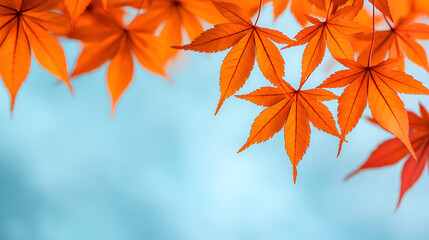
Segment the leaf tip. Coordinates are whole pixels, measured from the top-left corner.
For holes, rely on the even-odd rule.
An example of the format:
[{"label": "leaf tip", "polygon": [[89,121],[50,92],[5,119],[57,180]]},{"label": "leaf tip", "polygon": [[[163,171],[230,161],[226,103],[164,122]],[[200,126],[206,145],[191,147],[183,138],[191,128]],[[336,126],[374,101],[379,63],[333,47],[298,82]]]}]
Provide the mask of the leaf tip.
[{"label": "leaf tip", "polygon": [[343,138],[345,137],[341,136],[340,139],[339,147],[337,155],[337,159],[341,153],[342,147],[343,144],[345,139]]},{"label": "leaf tip", "polygon": [[118,100],[112,100],[111,111],[110,116],[112,120],[114,119],[116,111],[117,101]]},{"label": "leaf tip", "polygon": [[346,182],[351,178],[355,176],[356,174],[360,172],[360,168],[352,172],[345,177],[343,181]]},{"label": "leaf tip", "polygon": [[16,99],[17,93],[17,91],[9,91],[10,95],[10,111],[11,119],[13,118],[13,114],[15,106]]},{"label": "leaf tip", "polygon": [[11,98],[10,110],[11,120],[13,118],[13,114],[15,105],[15,96]]},{"label": "leaf tip", "polygon": [[71,84],[67,84],[70,90],[72,96],[76,95],[75,94],[74,88],[73,88]]},{"label": "leaf tip", "polygon": [[294,164],[293,169],[293,178],[294,184],[296,184],[297,174],[297,168]]},{"label": "leaf tip", "polygon": [[164,73],[161,75],[165,80],[166,78],[167,82],[171,83],[172,84],[176,83],[175,82],[171,76],[166,73]]},{"label": "leaf tip", "polygon": [[249,143],[247,142],[236,152],[239,153],[243,151],[249,147]]},{"label": "leaf tip", "polygon": [[220,110],[220,109],[222,106],[225,100],[225,98],[226,97],[222,96],[218,103],[216,110],[214,115],[216,116]]},{"label": "leaf tip", "polygon": [[64,76],[59,79],[66,84],[70,91],[73,96],[74,94],[74,89],[70,81],[70,79],[68,75],[69,74],[64,74]]},{"label": "leaf tip", "polygon": [[401,194],[398,200],[396,207],[394,211],[396,213],[398,210],[402,201],[403,197],[403,195]]}]

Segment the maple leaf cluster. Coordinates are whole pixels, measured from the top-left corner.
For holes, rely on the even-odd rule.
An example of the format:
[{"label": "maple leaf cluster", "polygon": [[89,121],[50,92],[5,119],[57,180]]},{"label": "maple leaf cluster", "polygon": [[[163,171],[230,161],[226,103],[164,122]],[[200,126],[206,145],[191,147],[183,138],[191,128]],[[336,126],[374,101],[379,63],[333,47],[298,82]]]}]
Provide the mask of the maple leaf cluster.
[{"label": "maple leaf cluster", "polygon": [[[222,64],[220,74],[220,86],[221,96],[216,112],[217,113],[225,100],[241,89],[250,75],[256,60],[262,73],[274,86],[261,88],[249,94],[236,96],[258,105],[266,107],[255,120],[251,128],[250,136],[239,152],[253,144],[267,141],[280,131],[284,129],[285,148],[293,167],[294,183],[297,177],[297,165],[301,161],[309,146],[311,133],[310,122],[318,129],[339,138],[339,154],[346,137],[357,125],[368,105],[374,120],[382,127],[395,136],[404,153],[410,153],[413,164],[417,164],[416,160],[427,157],[427,150],[415,150],[416,146],[410,139],[410,130],[408,114],[398,93],[429,95],[429,90],[421,83],[405,72],[405,57],[425,69],[429,71],[426,51],[417,41],[429,38],[429,25],[415,22],[421,16],[428,13],[416,11],[429,5],[424,1],[396,1],[392,4],[386,0],[370,0],[368,4],[372,6],[372,14],[366,9],[364,0],[344,0],[312,1],[300,1],[303,8],[297,9],[292,0],[291,9],[299,23],[305,26],[292,40],[279,31],[258,26],[260,15],[260,7],[255,21],[252,21],[246,9],[228,2],[212,2],[228,22],[216,25],[196,38],[189,44],[175,48],[210,53],[231,49]],[[275,44],[286,45],[282,49],[286,49],[301,45],[306,45],[302,58],[302,73],[298,89],[294,89],[285,78],[284,60]],[[333,74],[314,89],[305,89],[304,86],[324,58],[327,48],[332,57],[347,69]],[[339,100],[337,118],[340,131],[338,131],[333,115],[322,101]],[[274,1],[274,14],[276,18],[285,9],[289,1]],[[405,173],[402,181],[409,184],[401,190],[401,196],[416,179],[411,177],[417,173]],[[390,28],[384,31],[375,28],[380,18]],[[326,90],[330,88],[345,88],[340,97]],[[376,17],[376,8],[380,13]]]},{"label": "maple leaf cluster", "polygon": [[[293,178],[296,183],[298,165],[309,147],[311,130],[310,123],[316,128],[339,139],[339,154],[348,134],[356,127],[368,105],[374,121],[397,138],[382,145],[356,173],[367,168],[392,165],[410,153],[410,157],[405,165],[402,179],[401,198],[417,179],[425,165],[422,161],[428,156],[427,129],[428,115],[422,106],[421,118],[407,111],[398,93],[429,95],[429,90],[422,83],[406,73],[405,58],[429,72],[429,64],[425,49],[417,41],[429,39],[429,26],[419,21],[421,17],[429,14],[429,3],[425,0],[394,1],[390,0],[151,0],[3,0],[0,4],[0,73],[3,81],[10,94],[12,111],[18,91],[29,73],[32,53],[41,66],[68,86],[73,93],[72,79],[95,70],[107,63],[106,83],[111,98],[113,115],[118,101],[132,82],[136,62],[147,71],[170,80],[166,67],[183,50],[211,53],[229,50],[220,68],[220,98],[215,113],[217,114],[227,99],[233,96],[244,86],[252,71],[256,62],[263,75],[273,85],[258,89],[248,94],[235,96],[266,108],[255,118],[249,137],[239,152],[254,144],[266,141],[284,128],[285,149],[293,167]],[[266,28],[258,25],[262,8],[267,4],[272,4],[274,20],[283,14],[288,8],[302,28],[292,40],[277,29]],[[300,85],[295,89],[285,77],[285,62],[282,53],[301,45],[306,45],[303,53]],[[68,38],[81,42],[82,50],[73,69],[68,71],[65,54],[57,38]],[[332,59],[345,67],[325,80],[313,79],[312,74],[324,59],[328,49]],[[338,110],[336,119],[324,102],[338,100]],[[304,88],[308,81],[319,81],[319,86],[313,89]],[[331,88],[345,88],[339,97],[327,90]],[[207,23],[214,26],[205,30]],[[392,154],[392,160],[385,160]]]}]

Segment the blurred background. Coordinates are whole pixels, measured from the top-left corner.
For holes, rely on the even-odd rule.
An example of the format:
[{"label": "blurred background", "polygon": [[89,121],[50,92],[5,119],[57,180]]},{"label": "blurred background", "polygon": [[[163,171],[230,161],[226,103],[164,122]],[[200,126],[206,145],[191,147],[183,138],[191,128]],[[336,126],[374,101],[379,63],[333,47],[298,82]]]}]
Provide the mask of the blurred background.
[{"label": "blurred background", "polygon": [[[429,239],[428,171],[407,194],[398,211],[394,212],[399,192],[402,163],[394,167],[361,173],[347,182],[342,182],[345,176],[364,162],[377,145],[392,136],[363,119],[350,135],[341,155],[336,158],[339,140],[312,127],[311,145],[298,168],[297,184],[293,185],[291,164],[285,152],[283,134],[278,134],[268,142],[253,146],[240,154],[235,153],[246,142],[253,120],[263,108],[235,98],[229,99],[215,118],[214,114],[220,93],[218,83],[220,65],[227,52],[209,55],[189,52],[181,55],[169,66],[172,84],[137,67],[135,80],[119,102],[114,120],[110,118],[110,102],[105,83],[105,66],[97,71],[74,80],[75,97],[33,60],[31,71],[18,96],[12,120],[9,111],[9,96],[3,86],[0,91],[0,240],[111,240],[172,239],[194,240],[311,239]],[[260,25],[273,27],[293,38],[300,28],[290,14],[285,14],[273,24],[271,6],[267,5],[263,10]],[[286,79],[296,87],[300,78],[302,47],[282,51],[286,61]],[[333,66],[328,51],[324,62],[310,78],[307,88],[314,87],[342,66]],[[248,83],[239,93],[247,93],[268,84],[256,66]],[[80,44],[70,40],[62,40],[71,70],[80,50]],[[429,97],[401,95],[408,109],[417,110],[419,101],[429,108]],[[406,70],[429,87],[427,72],[409,62]],[[336,101],[327,103],[336,114]],[[368,108],[364,115],[369,116]]]}]

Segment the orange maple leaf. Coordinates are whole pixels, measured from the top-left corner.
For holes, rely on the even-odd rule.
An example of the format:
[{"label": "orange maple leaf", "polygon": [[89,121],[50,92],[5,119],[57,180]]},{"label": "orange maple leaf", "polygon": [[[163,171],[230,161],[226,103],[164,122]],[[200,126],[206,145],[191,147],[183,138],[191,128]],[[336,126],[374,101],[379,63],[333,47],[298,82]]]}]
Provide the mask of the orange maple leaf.
[{"label": "orange maple leaf", "polygon": [[[407,112],[410,120],[410,134],[409,132],[412,147],[415,149],[417,158],[415,159],[411,156],[408,157],[402,169],[400,193],[397,205],[398,208],[402,200],[407,191],[413,187],[422,174],[426,164],[426,161],[429,165],[429,114],[425,108],[420,104],[420,116],[419,116],[412,112]],[[386,141],[380,145],[377,148],[363,165],[346,177],[346,180],[357,174],[364,170],[365,170],[390,166],[396,164],[410,154],[409,151],[399,139],[395,138]]]},{"label": "orange maple leaf", "polygon": [[[386,22],[389,24],[390,30],[376,31],[376,35],[375,39],[373,57],[374,61],[380,61],[385,59],[388,54],[390,58],[402,58],[399,70],[405,71],[405,61],[404,57],[406,56],[413,62],[429,71],[429,67],[427,55],[425,50],[416,40],[418,39],[425,40],[429,39],[429,25],[421,23],[415,23],[414,21],[417,17],[417,15],[409,15],[406,17],[400,18],[394,25],[389,23],[386,18]],[[364,49],[359,56],[358,61],[366,61],[368,58],[370,50],[370,42],[367,47],[363,48]],[[373,35],[368,33],[361,36],[364,40],[371,41]]]},{"label": "orange maple leaf", "polygon": [[402,141],[410,151],[413,156],[415,156],[414,150],[411,146],[408,135],[409,126],[408,121],[407,112],[401,99],[398,97],[397,92],[409,94],[420,94],[429,95],[429,90],[411,76],[401,71],[393,70],[399,63],[401,59],[389,59],[374,65],[369,64],[366,66],[352,60],[346,59],[336,59],[343,65],[350,69],[340,71],[332,75],[318,87],[321,88],[335,88],[346,87],[343,93],[339,99],[338,116],[338,120],[341,130],[341,136],[339,154],[346,135],[356,126],[363,113],[368,103],[374,118],[384,128]]},{"label": "orange maple leaf", "polygon": [[57,77],[69,87],[72,92],[73,90],[68,78],[65,54],[58,40],[50,32],[62,30],[67,21],[62,15],[50,11],[58,5],[58,1],[32,0],[14,0],[12,1],[1,1],[0,6],[0,73],[7,88],[11,96],[11,111],[13,110],[15,99],[18,91],[25,80],[30,69],[31,57],[31,52],[30,47],[41,66]]},{"label": "orange maple leaf", "polygon": [[251,72],[256,58],[263,75],[275,85],[282,88],[281,80],[284,75],[284,61],[278,49],[272,41],[281,44],[288,44],[293,42],[289,38],[278,31],[266,28],[257,27],[257,19],[254,25],[249,16],[238,6],[234,4],[223,2],[212,2],[215,6],[224,17],[228,19],[230,23],[217,24],[214,28],[208,30],[189,44],[184,46],[175,48],[209,53],[221,51],[232,48],[226,57],[221,67],[220,80],[220,86],[221,96],[216,111],[216,115],[225,100],[236,93],[245,83]]},{"label": "orange maple leaf", "polygon": [[200,20],[204,20],[210,23],[218,23],[223,21],[223,17],[219,15],[219,14],[209,0],[157,0],[152,2],[148,5],[144,14],[146,19],[148,19],[146,28],[157,29],[161,26],[160,36],[172,45],[179,45],[183,44],[182,29],[185,29],[189,39],[194,39],[205,30]]},{"label": "orange maple leaf", "polygon": [[322,61],[325,53],[326,44],[333,57],[340,58],[355,59],[350,41],[346,37],[346,35],[359,33],[365,31],[366,28],[345,18],[355,7],[347,7],[337,11],[337,12],[328,14],[325,21],[321,21],[318,19],[308,16],[308,19],[313,25],[306,28],[301,31],[295,36],[296,42],[293,44],[286,47],[287,48],[308,43],[305,49],[302,60],[302,69],[301,86],[306,82],[308,78]]},{"label": "orange maple leaf", "polygon": [[248,140],[239,151],[239,153],[253,144],[267,141],[284,127],[285,148],[293,166],[293,174],[294,182],[296,182],[297,172],[297,166],[304,155],[309,145],[311,131],[309,122],[311,121],[315,127],[332,135],[339,137],[339,134],[335,124],[334,118],[329,110],[321,101],[326,101],[338,99],[338,97],[332,93],[323,89],[297,90],[293,89],[290,85],[283,81],[283,88],[264,87],[246,95],[236,96],[267,108],[261,112],[254,122]]},{"label": "orange maple leaf", "polygon": [[134,64],[133,54],[143,67],[152,72],[168,78],[164,68],[168,59],[172,55],[172,51],[165,42],[159,38],[152,35],[152,31],[146,28],[148,19],[143,15],[137,16],[128,26],[124,26],[122,22],[118,18],[108,14],[104,14],[97,12],[93,12],[85,17],[85,19],[83,14],[81,18],[77,23],[76,28],[72,36],[84,42],[84,48],[71,75],[73,77],[96,69],[106,62],[111,60],[107,72],[107,82],[108,88],[112,101],[112,116],[113,116],[117,102],[132,81]]}]

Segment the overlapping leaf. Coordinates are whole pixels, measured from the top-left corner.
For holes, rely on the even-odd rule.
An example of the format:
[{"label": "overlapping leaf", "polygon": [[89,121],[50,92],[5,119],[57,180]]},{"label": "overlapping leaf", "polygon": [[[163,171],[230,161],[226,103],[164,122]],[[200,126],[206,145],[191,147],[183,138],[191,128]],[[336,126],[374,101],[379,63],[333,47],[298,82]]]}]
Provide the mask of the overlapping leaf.
[{"label": "overlapping leaf", "polygon": [[399,65],[400,59],[390,59],[379,63],[375,65],[369,65],[365,66],[352,60],[344,59],[338,59],[338,61],[349,69],[340,71],[332,75],[324,82],[320,86],[320,88],[335,88],[346,87],[343,93],[339,99],[338,114],[338,120],[341,130],[340,150],[343,142],[346,136],[357,124],[363,113],[368,103],[374,118],[380,125],[403,142],[414,157],[415,154],[408,137],[409,126],[408,121],[407,112],[402,101],[397,94],[397,92],[409,94],[429,94],[429,90],[411,76],[403,72],[391,69]]},{"label": "overlapping leaf", "polygon": [[399,199],[397,205],[398,208],[404,196],[413,186],[421,176],[427,162],[429,165],[429,115],[426,109],[420,104],[420,116],[419,116],[412,112],[408,112],[410,123],[410,138],[412,147],[415,149],[417,159],[415,159],[409,154],[409,150],[403,144],[400,140],[396,138],[388,140],[383,143],[375,150],[364,164],[356,170],[346,177],[347,179],[365,170],[386,167],[396,164],[406,157],[408,157],[403,167],[401,177],[401,183]]},{"label": "overlapping leaf", "polygon": [[218,24],[213,28],[208,30],[189,44],[181,47],[176,48],[210,53],[221,51],[232,48],[226,57],[221,67],[220,80],[220,85],[221,97],[216,112],[217,113],[225,100],[234,94],[244,85],[252,70],[256,58],[260,68],[265,77],[275,85],[281,87],[281,80],[284,75],[284,61],[278,49],[273,43],[273,41],[280,44],[288,44],[293,42],[289,38],[278,31],[266,28],[262,28],[253,23],[248,15],[238,6],[230,3],[222,2],[213,2],[220,13],[229,20],[229,23]]},{"label": "overlapping leaf", "polygon": [[167,44],[159,38],[152,35],[152,31],[145,28],[148,20],[145,15],[140,15],[133,20],[128,26],[124,26],[118,19],[107,14],[99,14],[92,12],[79,21],[72,36],[79,39],[84,42],[84,47],[82,52],[72,73],[73,77],[96,69],[106,62],[110,60],[109,66],[107,72],[107,81],[108,89],[112,99],[112,114],[113,114],[118,100],[130,84],[133,78],[133,70],[134,66],[133,59],[134,54],[141,66],[154,73],[166,77],[165,65],[172,53]]},{"label": "overlapping leaf", "polygon": [[[429,13],[429,1],[421,0],[396,1],[380,0],[368,0],[374,6],[372,15],[363,9],[364,0],[224,0],[220,2],[212,0],[2,0],[0,4],[0,74],[11,96],[11,109],[16,96],[29,71],[32,51],[40,64],[72,89],[68,78],[66,58],[56,36],[65,36],[82,42],[83,50],[70,76],[74,77],[92,71],[107,63],[107,87],[112,100],[112,115],[118,101],[133,80],[135,59],[148,71],[168,78],[165,69],[166,64],[178,51],[169,47],[183,44],[185,31],[192,43],[176,48],[209,53],[230,49],[220,69],[220,98],[216,114],[226,99],[232,96],[244,85],[253,69],[256,59],[263,74],[274,86],[261,88],[249,94],[237,96],[267,108],[255,119],[248,140],[240,150],[267,140],[284,128],[285,148],[293,167],[294,182],[297,176],[297,167],[306,152],[310,142],[310,121],[317,128],[340,138],[339,152],[349,132],[357,125],[365,108],[369,105],[374,121],[397,137],[381,145],[364,165],[351,175],[366,169],[391,165],[410,155],[404,166],[399,205],[404,195],[420,177],[429,154],[429,113],[422,107],[420,116],[406,111],[398,93],[429,95],[429,90],[411,76],[404,73],[405,67],[405,57],[429,71],[428,60],[425,50],[417,41],[429,39],[429,26],[415,21],[421,16]],[[257,23],[261,15],[262,9],[267,3],[272,4],[275,20],[290,6],[290,11],[301,25],[312,24],[297,34],[294,42],[277,30],[259,27]],[[288,44],[287,48],[306,44],[302,60],[302,79],[297,91],[282,79],[285,74],[285,62],[275,44]],[[301,90],[304,83],[323,60],[327,47],[333,57],[349,69],[335,73],[316,89]],[[339,100],[338,118],[341,134],[337,130],[334,118],[322,101],[338,99],[334,94],[320,88],[333,88],[346,87]],[[390,29],[381,31],[375,27],[384,18]],[[215,24],[214,28],[204,31],[205,23]],[[354,53],[359,53],[358,61],[354,60]],[[257,13],[256,21],[250,20]],[[374,13],[376,7],[381,14]]]},{"label": "overlapping leaf", "polygon": [[183,44],[182,29],[185,29],[189,39],[193,39],[200,35],[204,30],[201,20],[215,24],[224,21],[224,19],[216,10],[212,3],[208,0],[157,0],[152,2],[148,5],[144,14],[146,19],[148,19],[146,28],[156,29],[161,28],[160,37],[167,41],[172,45],[179,45]]},{"label": "overlapping leaf", "polygon": [[353,59],[354,57],[352,46],[346,36],[348,34],[355,34],[366,30],[367,29],[345,18],[355,7],[348,7],[339,10],[336,12],[328,15],[325,21],[321,21],[318,19],[308,16],[308,20],[314,24],[304,29],[295,36],[296,43],[288,47],[305,44],[307,43],[303,56],[302,63],[302,69],[301,86],[306,82],[308,78],[316,68],[322,61],[325,53],[326,45],[334,58],[342,58]]},{"label": "overlapping leaf", "polygon": [[268,87],[264,87],[246,95],[237,96],[261,106],[267,107],[255,120],[252,126],[248,140],[239,151],[239,153],[253,144],[266,141],[272,137],[284,127],[285,148],[292,164],[294,182],[296,182],[297,172],[297,166],[306,152],[310,142],[310,135],[311,131],[309,122],[311,121],[315,127],[332,135],[340,137],[335,124],[334,118],[329,110],[321,101],[325,101],[334,100],[338,98],[337,96],[328,91],[320,89],[302,90],[295,90],[288,83],[282,82],[283,88]]},{"label": "overlapping leaf", "polygon": [[64,0],[64,5],[70,17],[71,23],[73,25],[75,24],[79,16],[83,14],[91,4],[97,5],[98,4],[102,5],[104,10],[110,10],[115,7],[132,6],[139,8],[145,7],[149,0]]},{"label": "overlapping leaf", "polygon": [[[373,61],[380,61],[385,59],[388,54],[390,58],[402,58],[402,59],[399,69],[403,71],[405,70],[405,56],[413,62],[429,71],[429,67],[427,55],[425,50],[416,40],[429,40],[429,25],[415,22],[417,15],[409,15],[398,20],[395,25],[391,25],[389,30],[376,31],[374,50],[372,55]],[[372,34],[365,34],[363,37],[369,44],[364,48],[359,57],[359,61],[366,61],[368,58],[370,50],[370,46],[372,38]]]},{"label": "overlapping leaf", "polygon": [[[244,1],[240,0],[222,0],[222,2],[225,2],[232,3],[239,6],[250,16],[252,16],[258,12],[260,5],[261,7],[263,6],[268,2],[271,0],[248,0]],[[285,0],[287,1],[289,0]]]},{"label": "overlapping leaf", "polygon": [[[320,17],[325,16],[329,7],[331,0],[269,0],[273,2],[273,10],[275,19],[282,15],[286,9],[289,4],[290,6],[290,11],[301,26],[305,26],[309,23],[308,16],[312,15]],[[346,3],[351,2],[347,5],[359,5],[354,2],[362,2],[363,5],[363,0],[333,0],[331,9],[335,12],[338,8]],[[362,7],[360,4],[360,8],[356,8],[356,9],[352,11],[356,14]]]}]

